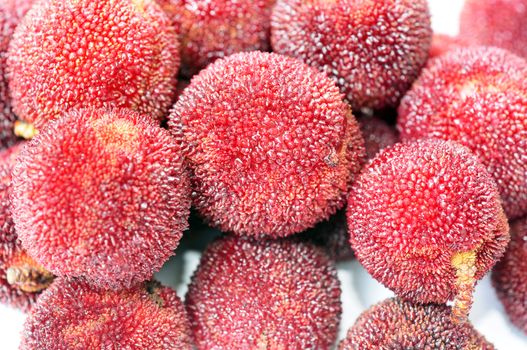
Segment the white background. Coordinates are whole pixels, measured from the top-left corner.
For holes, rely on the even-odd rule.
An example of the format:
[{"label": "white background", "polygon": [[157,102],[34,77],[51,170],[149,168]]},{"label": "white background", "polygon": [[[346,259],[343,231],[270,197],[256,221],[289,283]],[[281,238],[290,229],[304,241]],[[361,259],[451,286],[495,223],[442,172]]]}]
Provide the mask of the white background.
[{"label": "white background", "polygon": [[[500,350],[516,350],[527,349],[527,336],[518,331],[508,320],[500,303],[497,299],[488,277],[488,276],[479,283],[475,295],[475,301],[470,318],[477,329]],[[381,286],[371,278],[357,262],[339,264],[339,275],[342,286],[342,299],[344,311],[339,339],[343,338],[347,329],[352,325],[360,313],[370,306],[392,295],[392,293]],[[429,0],[433,17],[434,31],[454,35],[458,29],[458,18],[463,0]],[[0,305],[0,350],[12,350],[17,349],[25,316],[17,311]],[[168,265],[174,266],[183,263],[183,282],[179,283],[175,271],[181,269],[166,267],[158,277],[165,283],[171,284],[177,288],[179,296],[183,297],[186,290],[186,286],[191,274],[198,262],[199,257],[197,253],[189,252],[181,259],[172,260]]]}]

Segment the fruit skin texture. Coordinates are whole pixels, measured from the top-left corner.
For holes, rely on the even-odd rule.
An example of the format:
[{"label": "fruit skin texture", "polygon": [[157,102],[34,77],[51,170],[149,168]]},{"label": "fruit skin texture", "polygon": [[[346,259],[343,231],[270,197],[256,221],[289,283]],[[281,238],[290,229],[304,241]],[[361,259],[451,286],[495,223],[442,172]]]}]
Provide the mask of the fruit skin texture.
[{"label": "fruit skin texture", "polygon": [[335,266],[321,248],[289,239],[275,240],[254,240],[248,237],[224,236],[211,244],[204,253],[199,266],[193,276],[185,301],[197,349],[329,349],[336,339],[341,312],[340,287]]},{"label": "fruit skin texture", "polygon": [[402,142],[431,137],[455,141],[469,148],[487,168],[497,183],[507,215],[511,219],[520,217],[527,213],[527,93],[527,62],[507,51],[495,48],[475,47],[451,52],[432,62],[402,101],[399,110],[398,127]]},{"label": "fruit skin texture", "polygon": [[197,75],[183,92],[169,118],[169,126],[174,135],[186,146],[186,155],[193,174],[194,206],[209,223],[225,232],[233,232],[239,235],[282,237],[308,229],[343,207],[348,186],[363,165],[364,145],[357,123],[334,83],[323,74],[295,59],[275,54],[253,52],[236,54],[215,62]]},{"label": "fruit skin texture", "polygon": [[496,266],[493,271],[492,277],[492,281],[498,296],[502,303],[511,321],[527,335],[527,217],[515,221],[511,225],[511,241],[507,251],[504,257]]},{"label": "fruit skin texture", "polygon": [[446,53],[451,51],[469,46],[469,43],[464,39],[443,34],[434,34],[433,36],[432,43],[430,48],[429,59],[435,58],[441,56]]},{"label": "fruit skin texture", "polygon": [[9,85],[12,95],[13,108],[19,118],[40,129],[50,120],[55,119],[71,109],[87,107],[101,108],[118,107],[129,108],[148,115],[160,120],[164,117],[173,100],[176,82],[175,77],[180,64],[179,47],[177,36],[167,16],[153,0],[130,1],[126,0],[53,0],[39,2],[28,13],[16,30],[10,45],[8,60]]},{"label": "fruit skin texture", "polygon": [[[8,149],[3,150],[0,154],[0,303],[9,305],[25,312],[27,312],[35,301],[39,291],[47,287],[54,277],[37,263],[26,253],[17,237],[12,218],[10,205],[9,194],[11,183],[11,172],[17,157],[21,150],[23,144],[19,144]],[[21,277],[29,277],[22,280],[18,277],[16,281],[24,283],[15,284],[13,279],[7,276],[16,271],[24,273]]]},{"label": "fruit skin texture", "polygon": [[81,277],[99,286],[110,288],[127,287],[150,278],[173,253],[187,225],[190,203],[190,184],[183,163],[180,146],[167,131],[157,126],[151,118],[129,110],[106,110],[86,109],[71,112],[42,130],[23,150],[13,172],[13,213],[15,226],[24,247],[38,261],[58,276]]},{"label": "fruit skin texture", "polygon": [[466,0],[461,14],[460,23],[460,37],[472,44],[477,45],[494,46],[506,49],[522,57],[527,58],[527,25],[524,20],[527,16],[527,0]]},{"label": "fruit skin texture", "polygon": [[377,109],[397,105],[400,99],[418,76],[427,59],[432,35],[428,6],[426,0],[389,0],[367,1],[345,0],[330,1],[324,0],[278,0],[271,19],[271,39],[273,50],[278,53],[296,57],[326,73],[336,81],[354,110],[366,107]]},{"label": "fruit skin texture", "polygon": [[368,160],[372,159],[384,148],[391,146],[399,141],[399,137],[397,132],[394,127],[391,126],[381,119],[373,116],[363,116],[358,119],[361,132],[365,141],[366,156]]},{"label": "fruit skin texture", "polygon": [[445,305],[428,304],[426,305],[414,304],[394,298],[384,301],[372,307],[361,314],[354,325],[349,330],[346,337],[339,345],[338,350],[368,350],[387,349],[462,350],[494,350],[493,345],[487,342],[473,327],[469,322],[459,325],[451,321],[451,308]]},{"label": "fruit skin texture", "polygon": [[5,69],[6,68],[7,54],[8,47],[14,31],[19,22],[32,5],[35,0],[3,0],[0,4],[0,148],[7,148],[15,144],[17,140],[13,132],[14,124],[16,117],[11,108],[11,103],[8,91],[8,82]]},{"label": "fruit skin texture", "polygon": [[192,350],[189,325],[183,304],[174,291],[155,283],[141,284],[131,289],[115,291],[102,290],[79,281],[60,279],[44,292],[35,305],[24,325],[21,350],[59,350],[82,349],[148,349],[153,350],[176,349]]},{"label": "fruit skin texture", "polygon": [[[398,144],[384,150],[367,165],[355,183],[350,193],[347,213],[351,244],[359,261],[371,275],[404,299],[422,303],[444,303],[457,297],[456,301],[470,301],[472,285],[458,282],[458,262],[464,252],[469,259],[471,251],[475,256],[473,263],[465,265],[468,280],[474,283],[482,277],[503,254],[509,239],[507,219],[500,204],[500,200],[495,183],[485,169],[467,149],[451,141],[431,140],[423,140],[412,143]],[[466,305],[455,310],[468,311]]]},{"label": "fruit skin texture", "polygon": [[191,77],[216,59],[226,57],[234,53],[250,51],[268,51],[270,47],[270,20],[272,7],[277,0],[212,0],[208,1],[200,0],[158,0],[168,14],[172,21],[179,30],[181,41],[182,74],[187,77]]}]

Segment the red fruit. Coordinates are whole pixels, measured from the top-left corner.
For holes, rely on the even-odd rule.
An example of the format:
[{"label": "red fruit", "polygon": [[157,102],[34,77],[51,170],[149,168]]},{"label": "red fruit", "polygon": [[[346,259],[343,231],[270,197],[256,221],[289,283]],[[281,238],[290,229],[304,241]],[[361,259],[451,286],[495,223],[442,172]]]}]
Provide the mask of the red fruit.
[{"label": "red fruit", "polygon": [[102,110],[89,109],[69,112],[65,117],[51,123],[24,148],[13,171],[13,214],[17,232],[27,252],[54,274],[61,276],[82,277],[96,285],[111,288],[127,287],[150,278],[173,253],[187,224],[190,204],[189,180],[183,165],[180,146],[166,131],[157,126],[151,118],[129,110]]},{"label": "red fruit", "polygon": [[432,35],[428,6],[426,0],[386,0],[368,1],[346,0],[333,1],[323,0],[278,0],[273,12],[271,42],[275,52],[295,57],[323,71],[335,80],[354,109],[368,107],[377,109],[397,105],[400,99],[418,76],[427,59]]},{"label": "red fruit", "polygon": [[238,52],[251,51],[268,51],[270,47],[269,39],[270,33],[270,22],[271,10],[276,0],[241,0],[237,1],[227,0],[158,0],[165,9],[180,32],[182,44],[181,52],[182,64],[182,74],[189,77],[197,73],[216,59],[225,57]]},{"label": "red fruit", "polygon": [[398,144],[383,151],[367,165],[351,190],[348,208],[348,222],[352,246],[358,259],[373,277],[405,299],[421,303],[444,303],[456,297],[455,312],[456,318],[463,319],[470,307],[473,287],[502,255],[509,240],[507,220],[502,208],[495,183],[485,169],[467,149],[453,142],[436,140],[424,140],[413,143]]},{"label": "red fruit", "polygon": [[512,322],[527,335],[527,217],[524,218],[519,220],[511,224],[511,242],[504,257],[496,266],[493,271],[492,280],[498,296]]},{"label": "red fruit", "polygon": [[182,303],[174,291],[155,283],[142,284],[131,289],[116,291],[102,290],[80,282],[59,279],[44,292],[35,305],[24,325],[23,337],[21,349],[26,350],[112,349],[146,349],[153,350],[176,349],[192,349],[188,320]]},{"label": "red fruit", "polygon": [[365,146],[367,159],[373,159],[377,153],[383,149],[392,145],[398,142],[399,138],[398,134],[394,127],[390,126],[386,122],[376,117],[364,116],[358,119],[361,132],[365,141]]},{"label": "red fruit", "polygon": [[16,143],[16,138],[13,131],[16,117],[11,108],[11,103],[8,90],[8,83],[5,70],[6,66],[8,46],[14,31],[19,22],[32,5],[35,0],[3,0],[0,3],[0,148],[7,148]]},{"label": "red fruit", "polygon": [[47,271],[39,264],[34,261],[23,249],[17,238],[11,214],[9,195],[11,180],[11,172],[21,148],[22,144],[18,145],[5,150],[0,153],[0,303],[7,304],[27,312],[34,303],[39,292],[47,287],[53,281],[53,275]]},{"label": "red fruit", "polygon": [[55,119],[71,109],[85,107],[126,107],[159,119],[165,116],[174,96],[175,78],[179,65],[179,47],[176,34],[164,12],[153,0],[130,1],[126,0],[102,0],[98,1],[84,0],[51,0],[40,2],[33,7],[17,29],[10,46],[8,61],[13,107],[18,116],[27,123],[33,123],[37,130],[50,120]]},{"label": "red fruit", "polygon": [[363,142],[357,123],[334,83],[323,74],[297,60],[275,54],[255,52],[237,54],[215,62],[196,76],[182,94],[169,118],[169,126],[174,134],[186,144],[187,156],[193,176],[195,194],[194,204],[203,217],[222,230],[242,235],[282,237],[302,231],[329,217],[344,205],[348,185],[361,168],[364,151]]},{"label": "red fruit", "polygon": [[259,241],[244,237],[226,236],[213,242],[204,253],[199,266],[192,279],[185,301],[196,345],[200,349],[329,349],[336,339],[341,312],[340,289],[335,266],[321,249],[311,245],[289,240],[263,240]]},{"label": "red fruit", "polygon": [[425,305],[414,304],[397,299],[388,299],[372,307],[360,315],[354,326],[349,330],[346,337],[339,345],[339,350],[352,350],[405,349],[431,349],[454,350],[465,349],[494,350],[493,345],[487,342],[484,337],[477,332],[470,323],[456,324],[450,318],[452,310],[448,306],[431,304]]},{"label": "red fruit", "polygon": [[429,55],[430,59],[438,57],[443,55],[448,52],[458,49],[466,47],[470,45],[464,40],[458,37],[452,37],[447,35],[441,34],[434,34],[433,37]]},{"label": "red fruit", "polygon": [[506,49],[522,57],[527,58],[527,26],[524,21],[527,16],[527,0],[466,0],[461,16],[460,25],[460,37],[470,43],[475,45],[496,46]]},{"label": "red fruit", "polygon": [[398,127],[402,141],[407,141],[431,137],[455,141],[469,148],[487,168],[497,183],[506,213],[511,219],[527,214],[527,93],[527,62],[520,58],[501,49],[476,47],[452,52],[434,61],[423,73],[412,89],[404,98],[399,109]]}]

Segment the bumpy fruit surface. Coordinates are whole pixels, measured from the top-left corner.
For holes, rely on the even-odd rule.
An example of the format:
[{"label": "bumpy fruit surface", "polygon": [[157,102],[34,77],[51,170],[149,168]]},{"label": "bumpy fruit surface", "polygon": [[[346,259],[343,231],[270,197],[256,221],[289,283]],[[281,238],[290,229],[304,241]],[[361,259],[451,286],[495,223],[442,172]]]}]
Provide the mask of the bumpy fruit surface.
[{"label": "bumpy fruit surface", "polygon": [[460,27],[460,37],[472,44],[477,45],[494,46],[504,48],[527,59],[527,26],[524,21],[527,16],[527,0],[465,0],[464,7],[461,14]]},{"label": "bumpy fruit surface", "polygon": [[38,2],[28,13],[16,30],[10,45],[8,60],[9,86],[12,96],[13,108],[19,118],[39,129],[47,122],[74,108],[93,107],[97,108],[120,107],[129,108],[159,119],[165,116],[172,102],[179,63],[179,46],[176,34],[167,16],[153,0],[102,0],[98,1],[84,0],[51,0]]},{"label": "bumpy fruit surface", "polygon": [[414,304],[397,299],[388,299],[372,307],[360,315],[354,326],[349,330],[346,337],[339,345],[339,350],[367,350],[390,349],[461,350],[494,350],[493,345],[487,342],[473,327],[470,323],[457,324],[451,321],[451,308],[444,305],[430,304],[426,305]]},{"label": "bumpy fruit surface", "polygon": [[189,77],[197,73],[216,59],[225,57],[235,53],[249,51],[268,51],[270,47],[270,19],[272,7],[277,0],[163,0],[158,0],[180,32],[181,43],[182,75]]},{"label": "bumpy fruit surface", "polygon": [[48,269],[59,276],[81,277],[97,285],[112,288],[126,287],[149,278],[173,253],[187,224],[190,204],[190,184],[183,163],[180,146],[167,131],[157,126],[151,118],[129,110],[110,110],[87,109],[70,112],[64,117],[47,125],[22,151],[13,172],[13,215],[17,232],[27,251]]},{"label": "bumpy fruit surface", "polygon": [[519,57],[498,48],[474,47],[451,52],[432,62],[402,101],[399,110],[398,127],[402,141],[407,141],[431,137],[455,141],[469,148],[487,168],[497,184],[503,201],[504,208],[509,218],[517,218],[527,214],[527,93],[527,62]]},{"label": "bumpy fruit surface", "polygon": [[245,237],[226,236],[217,240],[210,245],[202,256],[200,264],[192,279],[185,301],[197,349],[330,349],[336,338],[341,311],[340,296],[340,289],[335,266],[321,248],[291,240],[262,240],[258,241]]},{"label": "bumpy fruit surface", "polygon": [[468,149],[450,141],[425,140],[406,144],[398,144],[381,152],[365,168],[351,190],[348,208],[348,222],[352,245],[357,257],[370,274],[402,298],[422,303],[444,303],[455,298],[455,316],[463,320],[470,308],[474,283],[484,275],[502,255],[509,240],[508,223],[502,208],[496,185],[484,167]]},{"label": "bumpy fruit surface", "polygon": [[267,235],[274,237],[285,236],[302,231],[329,217],[344,205],[348,186],[363,165],[364,145],[357,123],[335,84],[323,74],[295,59],[275,54],[254,52],[237,54],[217,61],[199,73],[181,95],[169,119],[169,126],[174,135],[186,145],[186,155],[193,174],[194,204],[204,218],[225,232],[254,236]]},{"label": "bumpy fruit surface", "polygon": [[503,259],[498,263],[493,271],[492,280],[498,296],[504,306],[507,313],[513,323],[527,335],[527,216],[511,224],[511,242]]},{"label": "bumpy fruit surface", "polygon": [[373,1],[339,0],[335,1],[321,0],[278,0],[273,11],[271,41],[275,52],[299,58],[306,63],[323,71],[336,81],[354,110],[364,107],[377,108],[396,106],[401,98],[418,76],[427,59],[432,35],[428,6],[426,0],[379,0]]},{"label": "bumpy fruit surface", "polygon": [[22,310],[23,311],[28,311],[36,299],[38,293],[49,286],[53,279],[53,275],[44,269],[41,265],[37,263],[26,253],[17,237],[11,213],[11,204],[9,196],[11,185],[11,172],[23,144],[22,143],[0,152],[0,303],[6,304]]},{"label": "bumpy fruit surface", "polygon": [[177,349],[192,350],[189,325],[183,304],[174,291],[155,283],[141,284],[131,289],[116,291],[102,290],[78,281],[60,279],[55,282],[41,296],[30,313],[24,325],[23,337],[21,350],[107,349],[154,350]]}]

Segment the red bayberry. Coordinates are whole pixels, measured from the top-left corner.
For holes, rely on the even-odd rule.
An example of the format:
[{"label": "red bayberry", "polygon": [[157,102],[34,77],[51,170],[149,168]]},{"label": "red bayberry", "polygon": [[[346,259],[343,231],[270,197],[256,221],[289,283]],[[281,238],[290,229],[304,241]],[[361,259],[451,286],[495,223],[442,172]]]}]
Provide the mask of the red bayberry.
[{"label": "red bayberry", "polygon": [[407,144],[398,144],[383,151],[368,164],[354,185],[349,196],[348,221],[352,246],[359,260],[373,277],[405,299],[423,303],[444,303],[456,297],[455,315],[462,319],[470,308],[474,283],[483,276],[502,255],[509,240],[507,220],[502,208],[495,183],[485,169],[468,149],[450,141],[425,140]]},{"label": "red bayberry", "polygon": [[7,52],[13,33],[19,22],[32,5],[35,0],[3,0],[0,4],[0,148],[6,148],[12,145],[17,141],[13,131],[16,117],[11,108],[11,104],[8,89],[8,82],[5,70],[7,58]]},{"label": "red bayberry", "polygon": [[176,74],[179,66],[179,47],[176,34],[167,17],[159,6],[152,0],[131,1],[127,0],[102,0],[98,1],[84,0],[52,0],[38,2],[30,11],[17,29],[11,42],[8,59],[9,85],[12,95],[13,108],[19,118],[39,129],[47,122],[74,108],[87,107],[124,107],[133,109],[159,119],[163,118],[173,100]]},{"label": "red bayberry", "polygon": [[340,289],[335,267],[321,248],[290,240],[265,240],[257,241],[250,238],[226,236],[212,243],[203,254],[200,264],[192,279],[186,299],[186,304],[196,344],[199,349],[299,349],[329,349],[336,338],[341,311],[340,296]]},{"label": "red bayberry", "polygon": [[39,264],[34,261],[23,249],[17,238],[11,214],[9,195],[9,191],[11,184],[11,172],[22,146],[21,144],[0,152],[0,302],[20,309],[27,312],[37,297],[37,293],[46,288],[53,281],[53,275],[47,271]]},{"label": "red bayberry", "polygon": [[472,44],[479,45],[496,46],[506,49],[527,59],[527,26],[524,21],[527,16],[527,0],[466,0],[461,16],[460,25],[460,37]]},{"label": "red bayberry", "polygon": [[189,180],[184,168],[179,144],[166,131],[155,124],[151,117],[140,115],[130,110],[106,110],[86,109],[69,113],[42,130],[21,153],[13,172],[13,214],[17,232],[29,254],[58,276],[82,277],[100,286],[115,288],[131,285],[149,278],[172,255],[187,224],[190,202]]},{"label": "red bayberry", "polygon": [[504,257],[496,266],[492,273],[493,284],[497,292],[499,298],[503,304],[508,315],[513,323],[527,335],[527,217],[519,220],[511,224],[511,242]]},{"label": "red bayberry", "polygon": [[527,214],[527,93],[527,62],[503,49],[475,47],[451,52],[434,61],[425,71],[402,101],[399,111],[398,127],[403,141],[432,137],[457,141],[472,150],[486,167],[497,183],[506,213],[511,219]]},{"label": "red bayberry", "polygon": [[345,350],[412,349],[431,349],[454,350],[465,349],[494,350],[493,345],[489,343],[468,323],[458,324],[451,321],[451,310],[449,306],[432,304],[424,305],[414,304],[397,299],[388,299],[372,307],[360,315],[354,326],[349,330],[346,337],[340,344],[338,350]]},{"label": "red bayberry", "polygon": [[426,0],[386,0],[368,1],[346,0],[333,1],[321,0],[278,0],[273,12],[271,41],[275,52],[299,58],[308,64],[322,70],[335,80],[355,110],[363,107],[380,108],[397,105],[400,99],[418,76],[427,59],[432,35],[428,6]]},{"label": "red bayberry", "polygon": [[270,22],[271,10],[276,0],[241,0],[237,1],[227,0],[160,0],[162,5],[180,31],[182,46],[181,50],[182,64],[182,72],[185,76],[189,77],[198,72],[216,59],[225,57],[238,52],[259,50],[264,51],[269,50]]},{"label": "red bayberry", "polygon": [[226,232],[232,231],[237,234],[254,235],[286,236],[306,229],[327,218],[344,205],[348,185],[361,167],[364,150],[363,142],[357,123],[334,83],[323,74],[295,59],[274,54],[253,52],[236,54],[212,64],[195,77],[180,97],[169,119],[169,127],[187,146],[187,156],[192,170],[195,192],[194,205],[206,219]]},{"label": "red bayberry", "polygon": [[132,289],[116,291],[102,290],[80,282],[59,279],[44,292],[35,305],[24,325],[23,337],[21,349],[26,350],[110,349],[153,350],[176,349],[192,349],[188,320],[182,303],[174,291],[155,283],[142,284]]}]

